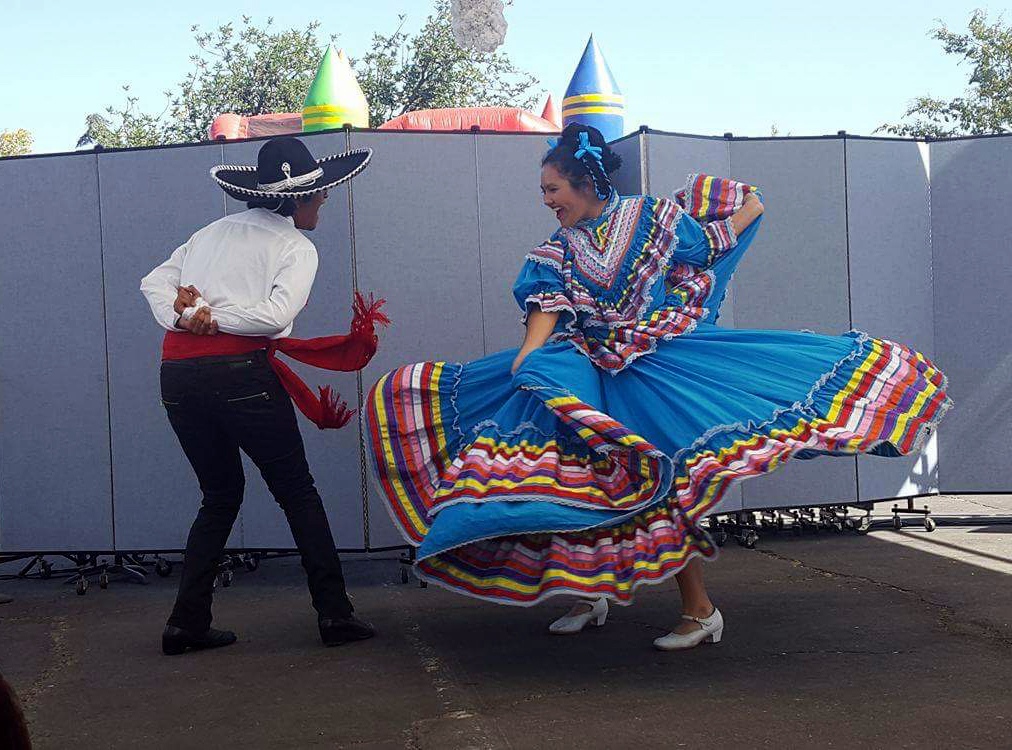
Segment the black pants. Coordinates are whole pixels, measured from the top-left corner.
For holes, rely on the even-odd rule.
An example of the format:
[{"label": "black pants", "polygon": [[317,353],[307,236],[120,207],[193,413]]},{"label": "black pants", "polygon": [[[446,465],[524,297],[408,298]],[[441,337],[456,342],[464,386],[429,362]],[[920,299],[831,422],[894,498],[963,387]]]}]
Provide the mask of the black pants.
[{"label": "black pants", "polygon": [[197,476],[204,497],[189,534],[178,595],[168,624],[202,633],[210,626],[213,583],[216,569],[242,501],[245,481],[239,449],[255,462],[274,497],[284,511],[303,561],[315,610],[323,617],[347,617],[353,610],[346,593],[342,569],[322,502],[310,473],[292,402],[261,351],[246,355],[163,362],[161,370],[162,399],[171,424]]}]

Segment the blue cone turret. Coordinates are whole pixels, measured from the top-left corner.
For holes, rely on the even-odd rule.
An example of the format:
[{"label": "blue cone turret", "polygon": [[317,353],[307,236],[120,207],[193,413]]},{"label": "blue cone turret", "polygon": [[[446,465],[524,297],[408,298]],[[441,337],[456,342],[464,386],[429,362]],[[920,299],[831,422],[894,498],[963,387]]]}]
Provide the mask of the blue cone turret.
[{"label": "blue cone turret", "polygon": [[562,104],[563,126],[576,122],[592,126],[600,130],[606,141],[612,141],[624,135],[624,122],[625,100],[592,34],[587,44],[581,59],[571,79]]}]

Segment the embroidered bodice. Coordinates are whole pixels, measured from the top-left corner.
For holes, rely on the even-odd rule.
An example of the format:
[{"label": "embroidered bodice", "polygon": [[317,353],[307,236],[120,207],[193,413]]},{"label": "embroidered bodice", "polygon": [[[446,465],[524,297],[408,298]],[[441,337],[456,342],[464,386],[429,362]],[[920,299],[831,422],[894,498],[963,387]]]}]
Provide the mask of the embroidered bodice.
[{"label": "embroidered bodice", "polygon": [[[526,314],[532,307],[561,314],[550,341],[569,341],[599,366],[616,374],[639,356],[654,350],[658,340],[690,332],[699,321],[713,322],[735,263],[724,263],[739,245],[729,218],[754,188],[728,180],[693,174],[686,188],[672,199],[643,196],[621,197],[613,193],[599,217],[557,230],[550,239],[529,253],[514,288],[514,296]],[[712,220],[701,225],[691,214]]]}]

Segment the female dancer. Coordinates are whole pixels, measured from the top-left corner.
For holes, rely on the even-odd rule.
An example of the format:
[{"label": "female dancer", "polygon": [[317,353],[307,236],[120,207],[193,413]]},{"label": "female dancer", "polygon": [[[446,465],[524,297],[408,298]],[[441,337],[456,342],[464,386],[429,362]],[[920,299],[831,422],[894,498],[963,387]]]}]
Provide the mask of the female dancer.
[{"label": "female dancer", "polygon": [[401,368],[382,377],[371,390],[364,416],[376,476],[396,523],[409,541],[419,546],[416,572],[422,578],[476,598],[527,606],[558,594],[575,594],[582,600],[549,628],[554,633],[576,633],[589,623],[604,624],[610,599],[628,605],[637,586],[676,576],[682,599],[682,622],[653,645],[666,651],[720,641],[724,620],[707,595],[699,558],[714,558],[717,548],[700,524],[734,481],[769,472],[788,459],[866,453],[895,457],[915,452],[949,406],[944,377],[924,356],[901,345],[854,332],[836,336],[792,332],[725,329],[714,325],[732,270],[755,235],[764,206],[755,188],[729,180],[694,175],[673,201],[646,196],[618,197],[609,178],[621,163],[594,128],[571,124],[541,162],[544,204],[556,213],[561,229],[528,255],[513,290],[527,326],[523,346],[468,363],[427,362]]}]

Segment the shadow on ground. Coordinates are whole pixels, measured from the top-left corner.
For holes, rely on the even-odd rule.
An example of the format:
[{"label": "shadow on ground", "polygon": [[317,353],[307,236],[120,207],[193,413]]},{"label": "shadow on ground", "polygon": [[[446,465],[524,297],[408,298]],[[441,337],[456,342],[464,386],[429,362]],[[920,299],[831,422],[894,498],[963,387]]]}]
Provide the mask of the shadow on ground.
[{"label": "shadow on ground", "polygon": [[79,597],[56,581],[5,582],[16,602],[0,606],[0,666],[25,702],[36,747],[255,748],[553,748],[591,745],[611,748],[1008,747],[1007,725],[1012,718],[1012,582],[1007,572],[978,565],[976,553],[1012,562],[1012,527],[989,526],[983,518],[980,527],[806,537],[767,537],[752,551],[730,546],[707,573],[712,593],[728,620],[724,643],[668,655],[649,647],[678,617],[674,582],[641,591],[634,607],[614,608],[606,627],[573,637],[550,637],[544,630],[561,605],[521,609],[490,605],[431,588],[400,584],[394,561],[351,562],[346,567],[356,607],[382,630],[379,639],[335,649],[319,647],[300,566],[292,559],[268,562],[216,594],[216,624],[237,628],[240,643],[221,651],[167,658],[158,653],[158,639],[179,575],[144,586],[123,583]]}]

